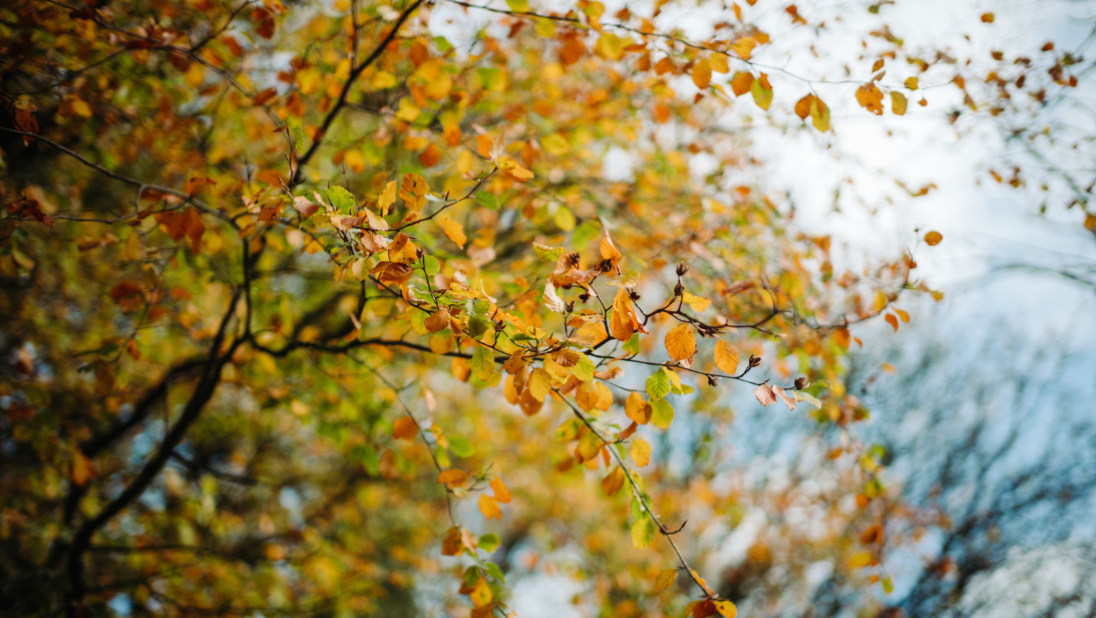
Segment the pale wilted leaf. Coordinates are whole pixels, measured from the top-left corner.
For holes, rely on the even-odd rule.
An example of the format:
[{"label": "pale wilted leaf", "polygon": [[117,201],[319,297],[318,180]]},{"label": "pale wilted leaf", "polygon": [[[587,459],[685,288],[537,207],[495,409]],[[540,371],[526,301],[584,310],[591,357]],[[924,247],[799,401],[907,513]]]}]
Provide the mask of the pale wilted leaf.
[{"label": "pale wilted leaf", "polygon": [[756,398],[762,406],[768,406],[776,402],[776,397],[771,387],[766,384],[761,384],[755,388],[753,392]]}]

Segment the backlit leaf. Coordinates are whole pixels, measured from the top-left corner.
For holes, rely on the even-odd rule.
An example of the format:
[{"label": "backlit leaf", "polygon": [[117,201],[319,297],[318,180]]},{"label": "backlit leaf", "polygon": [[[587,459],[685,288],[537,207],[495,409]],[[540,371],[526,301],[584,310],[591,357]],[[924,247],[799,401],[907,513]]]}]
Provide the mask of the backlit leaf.
[{"label": "backlit leaf", "polygon": [[481,493],[478,499],[478,507],[482,514],[488,519],[501,519],[502,513],[500,508],[496,499],[485,493]]},{"label": "backlit leaf", "polygon": [[693,328],[690,324],[684,323],[675,327],[668,332],[665,338],[665,345],[668,353],[671,358],[677,361],[686,359],[694,355],[696,351],[696,342]]},{"label": "backlit leaf", "polygon": [[716,342],[714,350],[714,360],[717,367],[726,374],[733,375],[736,373],[739,360],[739,353],[730,345],[721,339]]},{"label": "backlit leaf", "polygon": [[644,549],[650,546],[656,537],[657,533],[657,526],[650,517],[645,515],[632,524],[631,531],[631,535],[634,547],[638,549]]},{"label": "backlit leaf", "polygon": [[649,463],[652,450],[650,444],[639,438],[635,438],[630,449],[630,456],[638,467],[645,467]]}]

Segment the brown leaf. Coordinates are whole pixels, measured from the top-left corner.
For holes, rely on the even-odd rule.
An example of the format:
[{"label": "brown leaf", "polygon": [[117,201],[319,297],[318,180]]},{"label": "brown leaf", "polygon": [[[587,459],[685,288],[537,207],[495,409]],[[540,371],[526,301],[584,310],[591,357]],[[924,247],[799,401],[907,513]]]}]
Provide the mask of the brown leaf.
[{"label": "brown leaf", "polygon": [[755,388],[753,392],[757,400],[764,406],[768,406],[776,402],[776,398],[771,387],[766,384],[761,384]]},{"label": "brown leaf", "polygon": [[772,392],[782,401],[788,406],[790,410],[794,410],[796,405],[796,401],[787,395],[785,391],[780,387],[775,385],[771,387]]}]

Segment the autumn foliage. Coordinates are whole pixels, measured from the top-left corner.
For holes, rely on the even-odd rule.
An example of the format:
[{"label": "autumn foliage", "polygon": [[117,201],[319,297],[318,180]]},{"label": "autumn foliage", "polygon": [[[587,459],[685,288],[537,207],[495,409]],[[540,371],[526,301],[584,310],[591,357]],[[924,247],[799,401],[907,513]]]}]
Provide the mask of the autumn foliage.
[{"label": "autumn foliage", "polygon": [[[824,510],[827,535],[808,544],[863,586],[891,586],[878,564],[888,518],[903,516],[879,478],[881,456],[849,431],[868,414],[843,382],[858,323],[878,318],[900,331],[906,295],[931,292],[916,274],[915,250],[942,242],[940,233],[923,231],[887,258],[852,270],[835,263],[831,238],[797,229],[790,204],[741,172],[758,165],[741,135],[716,128],[727,113],[782,113],[780,123],[821,136],[839,129],[831,97],[845,97],[873,115],[902,116],[918,93],[918,75],[948,58],[913,61],[888,29],[872,35],[887,46],[864,81],[829,94],[756,60],[774,40],[751,21],[766,1],[733,3],[707,40],[657,26],[661,8],[608,11],[600,2],[467,4],[456,0],[316,3],[179,1],[63,3],[35,0],[1,8],[4,210],[0,223],[1,345],[13,360],[3,368],[0,576],[43,594],[2,593],[18,612],[98,615],[121,593],[139,614],[210,615],[301,613],[413,615],[431,581],[435,605],[485,616],[510,612],[509,576],[533,573],[559,549],[576,548],[589,558],[575,576],[596,583],[587,601],[616,614],[736,615],[723,573],[703,573],[700,537],[746,502],[784,509],[785,498],[674,471],[671,436],[698,421],[732,430],[733,405],[771,406],[772,414],[804,414],[841,437],[828,446],[835,481],[818,502],[856,501],[853,511]],[[803,568],[780,552],[799,532],[752,547],[752,563]],[[819,27],[808,10],[790,5],[782,14],[785,29]],[[464,41],[443,37],[445,16],[473,20]],[[882,65],[900,61],[908,80],[883,79]],[[689,168],[698,155],[716,162],[704,175]]]}]

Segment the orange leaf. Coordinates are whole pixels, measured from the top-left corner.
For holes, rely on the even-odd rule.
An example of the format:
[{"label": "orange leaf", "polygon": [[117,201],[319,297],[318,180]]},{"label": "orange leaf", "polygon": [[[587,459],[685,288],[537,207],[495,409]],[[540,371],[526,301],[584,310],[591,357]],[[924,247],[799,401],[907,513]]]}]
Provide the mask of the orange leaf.
[{"label": "orange leaf", "polygon": [[884,319],[891,325],[896,333],[899,327],[898,318],[893,314],[887,314]]},{"label": "orange leaf", "polygon": [[455,468],[451,468],[443,471],[439,474],[437,481],[440,483],[446,484],[450,489],[454,489],[464,484],[468,478],[468,474],[463,470]]},{"label": "orange leaf", "polygon": [[625,475],[621,467],[617,465],[614,470],[604,477],[601,483],[603,490],[606,494],[611,496],[616,494],[622,488],[625,481]]},{"label": "orange leaf", "polygon": [[494,497],[497,502],[504,503],[510,503],[512,498],[511,492],[506,485],[500,478],[496,476],[489,483],[494,493]]},{"label": "orange leaf", "polygon": [[943,235],[935,231],[931,231],[926,234],[924,238],[926,243],[930,246],[937,246],[943,239]]},{"label": "orange leaf", "polygon": [[750,73],[744,72],[735,75],[731,81],[732,90],[736,96],[740,96],[750,91],[752,85],[755,77]]},{"label": "orange leaf", "polygon": [[859,104],[871,113],[878,115],[882,115],[883,111],[883,92],[873,83],[862,85],[856,92],[856,98]]},{"label": "orange leaf", "polygon": [[443,539],[442,554],[448,556],[459,556],[463,550],[461,532],[458,527],[454,526],[447,531],[446,537]]},{"label": "orange leaf", "polygon": [[393,427],[393,436],[398,439],[405,439],[409,440],[414,438],[417,432],[417,425],[413,419],[404,415],[396,420]]},{"label": "orange leaf", "polygon": [[463,227],[460,223],[447,217],[443,217],[438,220],[446,236],[459,247],[463,248],[464,244],[468,241],[464,232]]},{"label": "orange leaf", "polygon": [[646,425],[650,421],[653,411],[650,405],[644,401],[642,395],[637,392],[631,392],[626,400],[625,405],[626,414],[631,420],[640,425]]},{"label": "orange leaf", "polygon": [[478,506],[480,510],[487,519],[501,519],[502,515],[501,510],[496,499],[485,493],[481,493],[478,500]]},{"label": "orange leaf", "polygon": [[666,348],[669,355],[674,361],[680,361],[688,358],[694,355],[696,351],[696,345],[695,336],[690,324],[683,323],[669,331],[666,336],[665,341]]},{"label": "orange leaf", "polygon": [[707,59],[700,59],[693,66],[692,78],[694,83],[699,89],[703,90],[707,88],[711,80],[712,70],[710,65]]},{"label": "orange leaf", "polygon": [[834,341],[841,347],[847,350],[850,343],[850,334],[847,328],[842,327],[835,330],[834,333]]},{"label": "orange leaf", "polygon": [[716,342],[714,353],[715,363],[718,368],[725,373],[731,375],[735,374],[739,360],[739,355],[737,351],[723,340],[720,340]]}]

